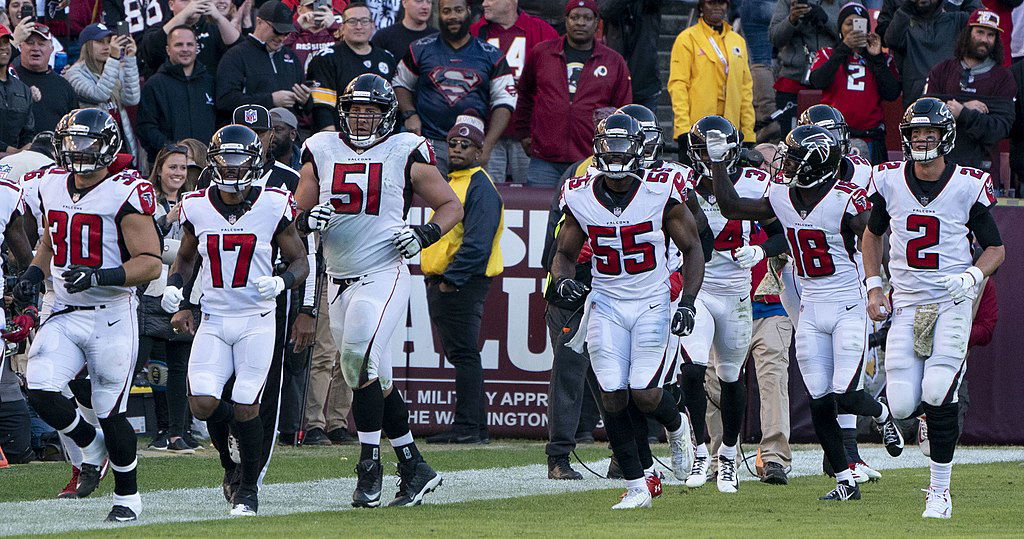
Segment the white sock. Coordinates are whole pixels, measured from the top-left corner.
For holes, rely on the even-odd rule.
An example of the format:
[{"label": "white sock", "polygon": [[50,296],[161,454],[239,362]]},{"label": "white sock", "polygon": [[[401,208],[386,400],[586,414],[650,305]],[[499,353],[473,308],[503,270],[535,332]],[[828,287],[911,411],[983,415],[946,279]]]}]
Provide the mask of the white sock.
[{"label": "white sock", "polygon": [[75,468],[81,468],[83,457],[82,450],[66,435],[58,431],[58,436],[71,464]]},{"label": "white sock", "polygon": [[706,458],[709,456],[709,452],[706,443],[702,443],[697,445],[695,449],[695,457],[701,457]]},{"label": "white sock", "polygon": [[626,480],[627,484],[627,488],[631,490],[637,489],[638,490],[647,490],[646,481],[647,480],[643,477],[631,480]]},{"label": "white sock", "polygon": [[882,406],[882,414],[875,418],[878,423],[883,423],[889,420],[890,416],[890,411],[888,406],[883,402],[878,403]]},{"label": "white sock", "polygon": [[856,429],[857,416],[852,414],[837,414],[837,421],[841,429]]},{"label": "white sock", "polygon": [[931,461],[930,464],[930,488],[933,490],[941,491],[949,489],[951,473],[952,463],[946,463],[942,464]]},{"label": "white sock", "polygon": [[98,466],[103,465],[103,460],[107,455],[103,432],[101,429],[96,429],[95,439],[87,446],[81,448],[83,456],[82,462]]},{"label": "white sock", "polygon": [[855,484],[851,470],[848,468],[837,473],[836,476],[837,483],[844,483],[851,486]]},{"label": "white sock", "polygon": [[411,434],[411,430],[404,435],[395,439],[391,440],[391,445],[395,448],[402,447],[413,443],[414,441],[413,435]]},{"label": "white sock", "polygon": [[361,444],[374,445],[380,446],[381,432],[382,431],[378,430],[377,431],[369,432],[357,431],[357,435],[358,439]]},{"label": "white sock", "polygon": [[736,457],[736,446],[728,446],[723,444],[720,448],[718,453],[720,457],[724,457],[731,460],[735,461]]}]

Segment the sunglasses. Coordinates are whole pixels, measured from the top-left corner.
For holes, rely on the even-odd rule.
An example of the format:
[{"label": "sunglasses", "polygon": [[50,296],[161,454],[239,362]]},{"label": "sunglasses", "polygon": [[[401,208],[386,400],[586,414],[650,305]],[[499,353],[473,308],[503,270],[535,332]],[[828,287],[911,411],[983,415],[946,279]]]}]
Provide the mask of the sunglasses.
[{"label": "sunglasses", "polygon": [[166,152],[171,153],[188,154],[188,149],[185,145],[177,144],[171,143],[173,144],[168,144],[164,146],[163,150]]},{"label": "sunglasses", "polygon": [[459,148],[464,150],[469,148],[475,145],[470,142],[466,141],[461,141],[451,140],[447,142],[450,149]]}]

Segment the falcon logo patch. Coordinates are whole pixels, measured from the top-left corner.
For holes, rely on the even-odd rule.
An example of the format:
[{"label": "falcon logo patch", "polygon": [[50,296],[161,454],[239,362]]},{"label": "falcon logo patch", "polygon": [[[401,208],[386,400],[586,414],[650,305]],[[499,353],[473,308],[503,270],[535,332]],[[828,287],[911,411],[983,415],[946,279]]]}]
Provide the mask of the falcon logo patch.
[{"label": "falcon logo patch", "polygon": [[429,78],[450,105],[454,105],[470,93],[477,89],[483,82],[480,75],[474,71],[457,67],[443,66],[438,66],[429,73]]}]

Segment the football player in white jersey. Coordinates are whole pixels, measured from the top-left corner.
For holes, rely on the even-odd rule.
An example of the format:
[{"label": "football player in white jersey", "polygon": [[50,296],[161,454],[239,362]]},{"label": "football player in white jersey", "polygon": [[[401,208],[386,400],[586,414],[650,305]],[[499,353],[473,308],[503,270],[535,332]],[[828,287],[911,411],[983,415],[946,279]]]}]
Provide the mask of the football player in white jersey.
[{"label": "football player in white jersey", "polygon": [[[891,325],[886,341],[885,365],[889,406],[897,419],[915,416],[920,405],[926,414],[930,449],[930,483],[926,498],[925,518],[947,518],[951,517],[950,477],[952,459],[959,433],[957,392],[966,370],[966,354],[973,317],[972,304],[982,280],[993,273],[1004,260],[1005,251],[995,222],[988,208],[997,203],[990,175],[982,171],[949,163],[944,157],[953,148],[956,135],[955,119],[945,102],[932,98],[920,98],[907,109],[899,128],[906,162],[883,163],[874,172],[871,217],[864,238],[863,256],[868,290],[868,313],[872,320],[881,321],[891,314]],[[882,290],[881,270],[883,242],[882,235],[890,230],[889,270],[892,290],[892,306]],[[971,234],[983,250],[972,266]]]},{"label": "football player in white jersey", "polygon": [[[685,428],[673,398],[662,390],[667,362],[669,330],[681,336],[692,330],[695,297],[703,277],[703,261],[696,226],[683,201],[683,196],[667,175],[640,177],[644,137],[639,122],[626,114],[613,114],[598,126],[594,141],[596,174],[567,180],[562,189],[566,217],[557,236],[558,247],[551,264],[552,282],[547,295],[552,304],[575,302],[586,292],[585,286],[574,279],[577,256],[588,237],[592,252],[593,288],[587,299],[581,330],[573,340],[574,349],[581,350],[585,339],[605,410],[604,418],[612,450],[627,482],[627,493],[613,509],[649,508],[651,499],[637,451],[627,404],[631,398],[640,410],[655,417],[675,436]],[[684,287],[678,308],[670,315],[668,236],[684,255]]]},{"label": "football player in white jersey", "polygon": [[[209,152],[212,186],[184,196],[180,206],[184,234],[161,301],[166,311],[176,313],[171,321],[175,332],[195,333],[188,368],[190,407],[196,418],[207,421],[213,443],[220,453],[226,484],[236,471],[227,444],[229,424],[233,419],[241,465],[241,483],[233,494],[231,515],[252,516],[258,513],[257,483],[262,467],[263,424],[258,411],[274,353],[276,296],[304,282],[308,272],[306,250],[292,224],[295,210],[291,196],[286,190],[251,185],[261,172],[262,148],[257,135],[247,127],[231,124],[214,133]],[[181,309],[184,283],[190,281],[197,258],[204,260],[198,278],[201,289],[202,322],[196,331],[190,307]],[[288,268],[279,275],[273,275],[276,250]],[[224,385],[233,377],[232,404],[221,398]]]},{"label": "football player in white jersey", "polygon": [[[716,483],[719,492],[736,493],[739,484],[736,468],[736,448],[745,408],[746,390],[739,377],[750,346],[753,320],[750,299],[751,268],[766,256],[774,256],[786,248],[780,225],[774,222],[763,225],[770,238],[764,245],[749,246],[751,222],[724,218],[712,190],[711,165],[705,143],[706,134],[710,131],[724,132],[735,144],[726,157],[725,165],[738,190],[746,197],[762,197],[768,186],[768,174],[758,169],[738,167],[740,134],[728,120],[719,116],[707,116],[696,122],[688,135],[690,157],[698,177],[695,195],[708,221],[709,228],[714,237],[714,253],[705,270],[705,279],[696,303],[697,315],[694,331],[681,340],[684,362],[698,367],[684,367],[684,376],[703,378],[713,347],[716,360],[716,373],[721,385],[721,401],[723,440],[717,456],[719,470]],[[687,486],[694,488],[704,485],[711,472],[710,457],[706,443],[704,411],[707,399],[703,384],[686,383],[686,401],[695,405],[689,412],[694,426],[696,449],[694,464],[686,481]]]},{"label": "football player in white jersey", "polygon": [[[461,203],[435,165],[433,151],[425,138],[411,133],[392,134],[398,103],[390,83],[375,74],[363,74],[354,79],[339,98],[340,132],[319,132],[305,141],[300,181],[295,197],[303,210],[296,222],[300,232],[320,231],[327,276],[331,331],[340,352],[343,375],[353,391],[352,408],[361,447],[353,506],[374,508],[380,505],[382,473],[379,450],[381,431],[389,438],[399,460],[399,491],[390,506],[420,505],[425,494],[436,488],[443,480],[421,457],[409,429],[407,405],[393,386],[389,342],[398,327],[404,327],[409,296],[409,272],[405,263],[460,222],[463,215]],[[429,222],[408,227],[404,219],[414,193],[435,211]]]},{"label": "football player in white jersey", "polygon": [[[883,428],[883,439],[896,439],[902,451],[902,439],[887,407],[863,391],[861,378],[867,333],[867,318],[862,314],[866,296],[862,280],[862,267],[856,243],[867,222],[869,205],[865,190],[841,178],[842,154],[838,140],[824,128],[806,124],[790,131],[780,149],[781,168],[779,182],[770,184],[767,198],[740,198],[721,165],[715,167],[715,192],[724,214],[733,219],[777,219],[784,227],[802,293],[795,336],[797,359],[803,380],[811,397],[811,417],[817,436],[836,475],[837,487],[820,499],[842,501],[860,498],[860,491],[849,467],[836,410],[873,417]],[[730,144],[721,133],[709,133],[708,152],[720,153]]]},{"label": "football player in white jersey", "polygon": [[[78,482],[78,496],[87,496],[95,489],[100,477],[100,467],[108,454],[115,481],[113,507],[106,520],[117,522],[136,520],[143,509],[136,482],[136,435],[125,414],[136,360],[138,335],[137,304],[133,287],[159,277],[161,264],[159,241],[152,216],[156,202],[152,184],[130,169],[109,176],[108,169],[122,143],[117,123],[109,114],[98,109],[78,109],[62,117],[56,128],[56,146],[65,169],[52,169],[40,179],[39,194],[46,230],[33,261],[15,288],[15,297],[32,297],[49,272],[55,288],[55,306],[31,345],[26,376],[31,405],[48,424],[70,436],[85,454]],[[101,425],[101,432],[83,420],[74,405],[60,393],[83,368],[88,369],[92,384],[92,405]]]}]

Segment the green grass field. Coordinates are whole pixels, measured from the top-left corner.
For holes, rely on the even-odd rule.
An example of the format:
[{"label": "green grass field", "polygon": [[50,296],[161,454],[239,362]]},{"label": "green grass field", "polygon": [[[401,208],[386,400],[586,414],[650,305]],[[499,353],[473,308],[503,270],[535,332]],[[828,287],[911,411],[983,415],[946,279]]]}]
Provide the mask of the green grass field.
[{"label": "green grass field", "polygon": [[[412,508],[334,511],[199,522],[191,522],[75,532],[75,536],[208,536],[229,534],[265,536],[559,536],[668,535],[694,534],[711,537],[746,535],[775,536],[955,535],[1016,536],[1024,535],[1024,497],[1020,493],[1024,463],[956,465],[953,476],[954,518],[948,521],[926,521],[920,518],[928,479],[927,469],[884,470],[882,482],[864,485],[862,501],[839,504],[820,502],[815,499],[830,488],[830,480],[822,476],[795,477],[789,486],[775,487],[744,481],[738,494],[728,497],[717,492],[712,484],[692,492],[679,485],[666,485],[664,494],[649,511],[614,512],[609,509],[623,488],[620,482],[608,482],[609,489],[437,505]],[[275,453],[267,483],[282,483],[353,476],[355,447],[284,448]],[[530,465],[543,462],[543,445],[529,442],[504,442],[485,447],[437,449],[426,445],[432,465],[441,472]],[[144,490],[219,486],[219,466],[208,449],[203,456],[140,459],[140,487]],[[20,466],[0,471],[0,502],[51,498],[67,479],[67,464],[49,463]],[[579,455],[588,462],[607,457],[607,451],[598,445],[583,448]],[[337,506],[347,506],[349,492],[338,492]],[[104,480],[100,494],[108,493],[113,481]],[[393,464],[385,463],[385,470],[393,473]],[[502,489],[499,481],[492,488]]]}]

